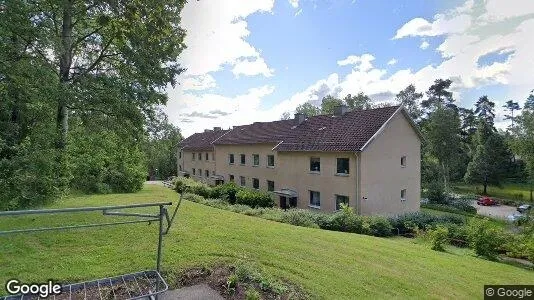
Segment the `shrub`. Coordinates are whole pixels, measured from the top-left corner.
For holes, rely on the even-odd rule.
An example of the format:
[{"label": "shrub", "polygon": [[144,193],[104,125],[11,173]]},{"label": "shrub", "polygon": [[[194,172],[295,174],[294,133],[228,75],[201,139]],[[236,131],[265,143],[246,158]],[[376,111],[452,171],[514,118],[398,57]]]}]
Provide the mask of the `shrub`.
[{"label": "shrub", "polygon": [[265,192],[248,189],[242,189],[237,192],[236,197],[236,204],[242,204],[247,205],[254,208],[257,207],[270,207],[274,206],[274,202],[271,195],[269,193]]},{"label": "shrub", "polygon": [[435,180],[435,181],[428,183],[427,194],[428,199],[430,203],[445,203],[447,199],[447,195],[446,195],[444,186],[441,180]]},{"label": "shrub", "polygon": [[467,229],[465,225],[451,224],[447,224],[446,226],[448,230],[448,235],[449,243],[455,246],[460,247],[467,247],[468,245],[468,236]]},{"label": "shrub", "polygon": [[235,204],[236,202],[236,195],[242,188],[238,186],[233,182],[229,182],[215,187],[213,190],[212,197],[217,198],[221,198],[226,200],[231,204]]},{"label": "shrub", "polygon": [[375,236],[382,237],[393,236],[393,227],[387,218],[378,216],[374,216],[372,217],[366,217],[363,225],[364,229],[364,233]]},{"label": "shrub", "polygon": [[251,289],[247,289],[245,294],[246,300],[260,300],[261,298],[261,296],[259,292],[252,288]]},{"label": "shrub", "polygon": [[316,222],[320,228],[328,230],[347,232],[358,233],[363,233],[363,220],[361,216],[357,216],[353,211],[351,207],[343,205],[341,210],[330,215],[322,214],[316,218]]},{"label": "shrub", "polygon": [[433,250],[440,251],[444,251],[444,245],[448,243],[448,235],[449,233],[447,228],[441,225],[439,225],[434,229],[429,229],[427,233],[431,241],[431,249]]},{"label": "shrub", "polygon": [[281,219],[282,222],[290,224],[297,226],[314,228],[318,228],[318,225],[316,223],[317,213],[313,212],[309,210],[301,209],[291,209],[284,212]]},{"label": "shrub", "polygon": [[502,229],[497,227],[486,218],[482,219],[476,218],[472,218],[469,222],[467,228],[468,239],[470,247],[474,250],[477,255],[491,260],[495,260],[499,252],[500,248],[504,241],[504,235]]}]

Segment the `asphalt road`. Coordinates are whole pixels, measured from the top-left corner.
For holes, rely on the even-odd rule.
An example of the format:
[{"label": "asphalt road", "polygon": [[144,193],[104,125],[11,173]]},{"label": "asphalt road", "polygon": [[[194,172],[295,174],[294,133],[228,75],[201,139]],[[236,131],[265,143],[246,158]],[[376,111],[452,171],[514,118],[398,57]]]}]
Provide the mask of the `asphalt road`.
[{"label": "asphalt road", "polygon": [[512,206],[503,205],[495,206],[482,206],[477,204],[474,200],[472,205],[477,209],[477,214],[493,217],[504,219],[508,216],[514,214],[518,213],[516,207]]}]

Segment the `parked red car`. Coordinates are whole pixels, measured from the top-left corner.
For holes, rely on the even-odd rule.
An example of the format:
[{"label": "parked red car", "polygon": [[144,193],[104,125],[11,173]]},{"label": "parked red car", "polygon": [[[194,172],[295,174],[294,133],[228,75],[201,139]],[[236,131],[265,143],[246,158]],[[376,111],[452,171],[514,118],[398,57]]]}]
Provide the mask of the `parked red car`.
[{"label": "parked red car", "polygon": [[479,205],[486,206],[490,206],[497,205],[497,202],[496,202],[492,199],[491,198],[486,196],[487,197],[482,197],[477,200],[477,204]]}]

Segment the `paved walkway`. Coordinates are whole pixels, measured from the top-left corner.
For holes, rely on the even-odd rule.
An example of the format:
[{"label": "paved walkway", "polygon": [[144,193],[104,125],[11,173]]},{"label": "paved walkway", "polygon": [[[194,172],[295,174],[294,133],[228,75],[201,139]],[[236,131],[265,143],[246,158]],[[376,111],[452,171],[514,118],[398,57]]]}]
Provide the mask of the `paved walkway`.
[{"label": "paved walkway", "polygon": [[475,200],[472,205],[477,209],[477,214],[493,217],[504,219],[509,215],[516,214],[518,213],[516,207],[512,206],[503,205],[495,206],[485,206],[477,205]]},{"label": "paved walkway", "polygon": [[165,300],[176,300],[180,299],[187,300],[224,300],[224,298],[219,295],[218,292],[212,289],[206,284],[200,284],[175,290],[171,290],[164,293],[160,299]]}]

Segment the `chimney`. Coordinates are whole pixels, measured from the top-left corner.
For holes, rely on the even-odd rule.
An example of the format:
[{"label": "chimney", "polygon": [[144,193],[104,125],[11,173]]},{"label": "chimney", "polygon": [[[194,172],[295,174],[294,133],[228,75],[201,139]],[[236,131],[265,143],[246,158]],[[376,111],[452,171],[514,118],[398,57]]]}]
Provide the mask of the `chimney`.
[{"label": "chimney", "polygon": [[346,105],[339,105],[334,108],[334,115],[339,116],[341,116],[348,112],[348,106]]},{"label": "chimney", "polygon": [[214,127],[213,130],[216,131],[221,131],[221,127]]},{"label": "chimney", "polygon": [[295,123],[298,125],[305,121],[306,117],[307,116],[303,113],[295,113],[294,116]]},{"label": "chimney", "polygon": [[209,129],[205,129],[204,131],[205,133],[210,132],[212,131]]}]

